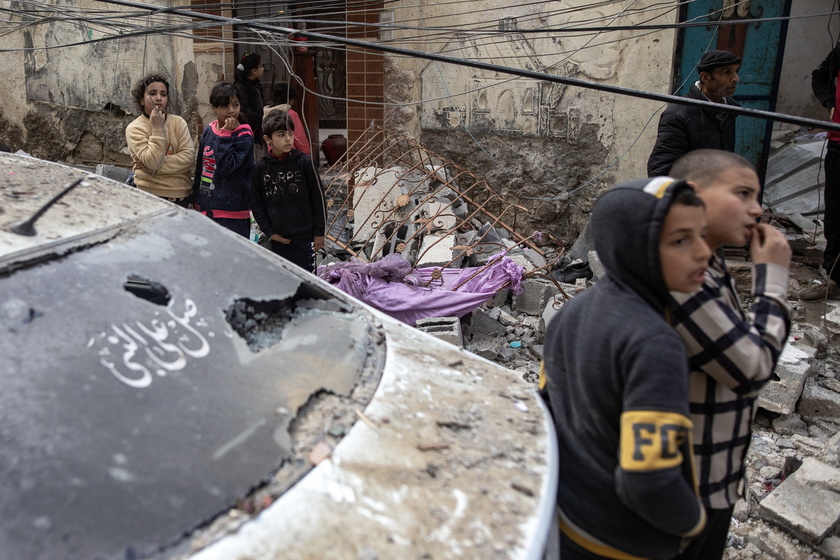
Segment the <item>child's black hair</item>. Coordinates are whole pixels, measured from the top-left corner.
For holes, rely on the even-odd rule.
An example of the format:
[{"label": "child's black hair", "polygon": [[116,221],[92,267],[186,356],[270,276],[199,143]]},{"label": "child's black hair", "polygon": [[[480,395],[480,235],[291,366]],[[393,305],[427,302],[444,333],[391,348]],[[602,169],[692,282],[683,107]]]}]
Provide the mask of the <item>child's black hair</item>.
[{"label": "child's black hair", "polygon": [[294,89],[289,87],[289,84],[282,82],[275,84],[272,90],[272,100],[274,104],[291,104],[291,101],[297,97]]},{"label": "child's black hair", "polygon": [[139,105],[143,106],[143,99],[145,95],[147,86],[152,83],[156,82],[160,82],[164,84],[168,94],[170,89],[169,82],[163,76],[158,73],[151,73],[139,80],[132,89],[131,92],[132,97]]},{"label": "child's black hair", "polygon": [[271,112],[262,122],[262,131],[265,136],[271,137],[274,132],[279,132],[294,131],[294,124],[287,112],[278,109]]},{"label": "child's black hair", "polygon": [[234,97],[239,101],[239,94],[235,85],[229,82],[220,82],[214,85],[211,91],[209,99],[211,106],[215,108],[228,106],[232,101]]},{"label": "child's black hair", "polygon": [[236,68],[235,78],[237,82],[243,82],[247,80],[251,71],[257,68],[261,65],[261,58],[259,54],[254,52],[249,52],[242,56],[239,63]]},{"label": "child's black hair", "polygon": [[675,194],[671,203],[671,207],[678,205],[693,207],[700,207],[705,208],[705,203],[695,192],[692,188],[682,188]]}]

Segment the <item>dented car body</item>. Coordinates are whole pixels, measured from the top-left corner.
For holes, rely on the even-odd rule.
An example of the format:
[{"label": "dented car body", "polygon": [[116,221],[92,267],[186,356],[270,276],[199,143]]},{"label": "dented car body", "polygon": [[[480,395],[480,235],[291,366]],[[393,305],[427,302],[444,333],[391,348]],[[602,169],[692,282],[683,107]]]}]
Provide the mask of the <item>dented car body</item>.
[{"label": "dented car body", "polygon": [[[389,318],[198,214],[112,181],[65,166],[0,153],[0,375],[6,389],[0,395],[0,552],[4,558],[56,559],[193,558],[288,558],[429,557],[542,558],[553,520],[557,457],[551,423],[531,388],[514,373]],[[11,231],[40,211],[31,236]],[[46,210],[43,205],[69,183],[82,180]]]}]

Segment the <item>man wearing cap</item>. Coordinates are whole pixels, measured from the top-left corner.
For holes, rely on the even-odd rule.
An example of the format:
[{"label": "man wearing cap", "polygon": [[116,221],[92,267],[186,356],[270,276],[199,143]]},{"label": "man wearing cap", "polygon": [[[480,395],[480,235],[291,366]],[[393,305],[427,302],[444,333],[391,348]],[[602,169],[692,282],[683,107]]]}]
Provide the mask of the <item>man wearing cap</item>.
[{"label": "man wearing cap", "polygon": [[[826,145],[824,165],[825,173],[824,202],[824,234],[826,241],[821,267],[823,273],[827,278],[825,283],[808,287],[799,293],[799,300],[804,301],[816,301],[828,299],[840,299],[840,264],[836,264],[840,253],[840,133],[829,131]],[[839,98],[837,80],[840,73],[840,44],[838,44],[812,73],[812,89],[815,96],[828,111],[829,122],[840,123],[840,115],[836,110]]]},{"label": "man wearing cap", "polygon": [[[648,160],[648,176],[668,175],[673,163],[683,155],[695,149],[717,149],[734,152],[735,144],[735,121],[736,115],[693,106],[671,103],[661,115],[656,142]],[[739,106],[732,98],[739,80],[738,72],[740,68],[741,59],[728,51],[719,50],[705,52],[696,66],[700,79],[693,84],[685,97],[697,100]]]}]

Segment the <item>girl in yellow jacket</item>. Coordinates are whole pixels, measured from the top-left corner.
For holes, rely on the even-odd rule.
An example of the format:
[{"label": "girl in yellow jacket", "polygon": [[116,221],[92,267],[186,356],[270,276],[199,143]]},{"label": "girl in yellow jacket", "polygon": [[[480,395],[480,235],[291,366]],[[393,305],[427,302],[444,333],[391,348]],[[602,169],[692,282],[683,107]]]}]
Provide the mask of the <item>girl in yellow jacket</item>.
[{"label": "girl in yellow jacket", "polygon": [[169,85],[166,79],[156,74],[144,77],[132,90],[132,96],[141,108],[142,114],[129,124],[126,130],[126,138],[134,166],[136,186],[142,190],[167,199],[185,207],[192,193],[190,174],[195,163],[195,149],[186,120],[178,116],[166,113],[169,97]]}]

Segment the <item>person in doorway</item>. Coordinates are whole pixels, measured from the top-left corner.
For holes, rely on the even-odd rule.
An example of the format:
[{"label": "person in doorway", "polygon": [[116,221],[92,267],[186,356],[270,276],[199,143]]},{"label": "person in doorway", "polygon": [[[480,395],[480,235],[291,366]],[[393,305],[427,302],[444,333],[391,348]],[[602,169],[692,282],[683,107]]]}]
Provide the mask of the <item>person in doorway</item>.
[{"label": "person in doorway", "polygon": [[272,251],[310,272],[315,273],[314,253],[324,247],[325,219],[325,206],[320,179],[309,156],[294,148],[294,125],[286,112],[278,110],[272,112],[263,122],[264,139],[267,146],[267,154],[255,165],[250,193],[251,209],[257,223],[270,242]]},{"label": "person in doorway", "polygon": [[[792,251],[783,234],[768,224],[756,223],[762,211],[758,202],[759,180],[752,164],[739,155],[719,150],[697,150],[683,156],[672,166],[672,175],[689,183],[706,205],[708,224],[707,241],[713,252],[701,290],[693,295],[674,293],[672,314],[675,327],[687,347],[691,372],[689,380],[689,398],[700,495],[707,513],[708,525],[679,558],[683,560],[713,560],[722,558],[734,505],[739,497],[739,484],[744,478],[744,464],[751,436],[757,393],[770,379],[789,333],[791,314],[787,301],[787,285]],[[753,264],[753,302],[748,315],[744,312],[733,281],[721,253],[724,246],[743,246],[748,243]]]},{"label": "person in doorway", "polygon": [[248,194],[254,162],[253,151],[253,133],[249,125],[239,123],[240,107],[237,89],[233,83],[222,82],[215,85],[211,91],[209,102],[217,119],[205,127],[200,140],[194,178],[194,208],[203,213],[221,225],[248,238],[250,231],[250,207]]},{"label": "person in doorway", "polygon": [[556,423],[560,457],[558,499],[561,533],[561,557],[565,560],[614,558],[631,559],[671,559],[705,526],[705,512],[696,493],[687,395],[688,361],[678,335],[665,320],[670,291],[692,293],[700,289],[711,252],[704,240],[706,221],[703,203],[685,182],[663,177],[625,182],[603,193],[592,209],[590,226],[596,250],[607,274],[592,287],[567,303],[547,326],[540,382]]},{"label": "person in doorway", "polygon": [[135,185],[142,190],[169,200],[185,207],[189,204],[192,191],[190,176],[195,160],[195,148],[187,123],[183,118],[167,112],[169,101],[169,82],[158,74],[150,74],[139,81],[132,90],[132,96],[143,113],[129,124],[125,131],[128,148],[132,158]]},{"label": "person in doorway", "polygon": [[241,109],[241,116],[240,121],[251,126],[254,136],[255,153],[261,157],[264,144],[261,126],[265,101],[264,91],[261,82],[265,69],[259,54],[252,52],[244,54],[236,68],[235,81],[239,94],[239,98]]},{"label": "person in doorway", "polygon": [[[824,233],[826,244],[822,258],[821,271],[827,280],[824,284],[812,286],[801,291],[798,296],[801,301],[814,301],[840,298],[840,267],[837,263],[840,252],[840,132],[828,132],[824,163],[825,177],[824,200]],[[837,44],[812,74],[811,86],[814,94],[820,102],[828,111],[829,122],[840,123],[840,116],[837,112],[838,96],[837,80],[840,73],[840,44]]]},{"label": "person in doorway", "polygon": [[[667,176],[672,165],[681,156],[695,149],[718,149],[734,152],[736,136],[736,115],[711,109],[671,103],[660,117],[656,141],[647,164],[648,176]],[[703,54],[696,66],[700,79],[692,85],[685,97],[693,99],[728,105],[739,106],[732,98],[739,80],[738,72],[740,68],[741,59],[728,51],[714,50]]]},{"label": "person in doorway", "polygon": [[305,127],[298,113],[292,108],[296,97],[295,91],[285,83],[278,83],[273,86],[271,104],[264,109],[264,118],[268,117],[271,112],[275,110],[281,110],[286,112],[291,119],[294,127],[294,138],[295,136],[294,148],[307,155],[311,155],[311,148]]}]

